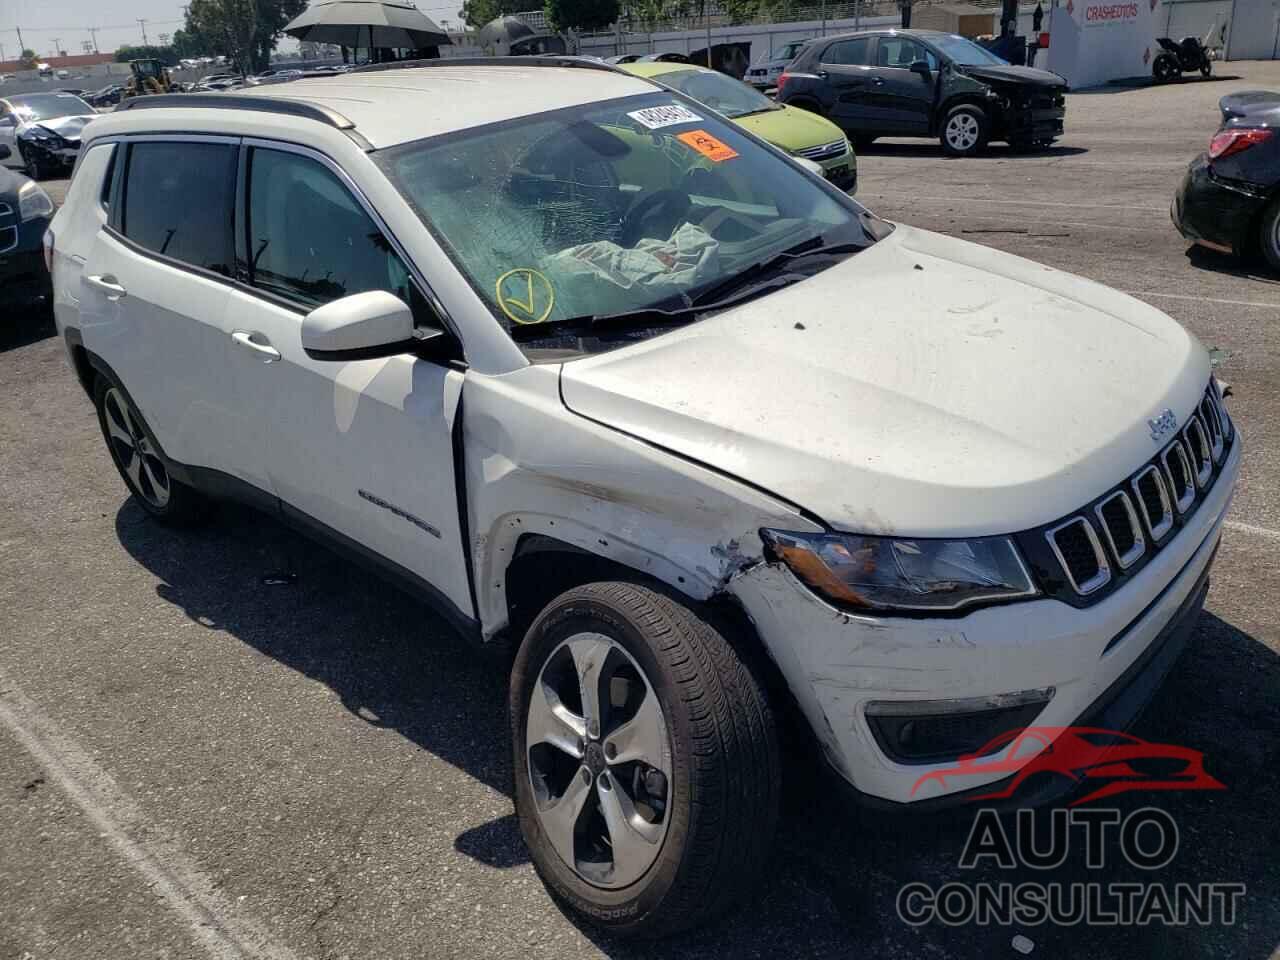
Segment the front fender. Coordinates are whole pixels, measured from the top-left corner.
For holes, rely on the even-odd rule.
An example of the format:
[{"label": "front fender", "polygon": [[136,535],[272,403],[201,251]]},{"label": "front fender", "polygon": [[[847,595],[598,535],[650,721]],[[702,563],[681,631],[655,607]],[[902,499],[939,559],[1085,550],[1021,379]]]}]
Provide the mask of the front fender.
[{"label": "front fender", "polygon": [[542,534],[653,577],[694,599],[704,600],[721,590],[731,576],[763,558],[759,529],[772,526],[811,531],[822,529],[797,508],[741,482],[566,410],[559,396],[559,366],[533,365],[503,376],[468,375],[464,390],[463,451],[470,551],[481,631],[487,639],[506,626],[508,618],[506,573],[522,535]]}]

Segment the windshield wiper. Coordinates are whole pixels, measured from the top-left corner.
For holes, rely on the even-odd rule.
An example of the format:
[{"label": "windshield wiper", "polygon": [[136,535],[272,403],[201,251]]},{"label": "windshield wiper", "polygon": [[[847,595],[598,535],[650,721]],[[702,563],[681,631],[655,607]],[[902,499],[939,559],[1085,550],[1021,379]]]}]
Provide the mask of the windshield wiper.
[{"label": "windshield wiper", "polygon": [[698,294],[689,301],[689,306],[698,306],[709,301],[717,300],[728,293],[778,269],[792,264],[798,260],[813,257],[856,253],[866,248],[866,243],[849,241],[824,245],[820,236],[815,236],[751,265],[724,281]]}]

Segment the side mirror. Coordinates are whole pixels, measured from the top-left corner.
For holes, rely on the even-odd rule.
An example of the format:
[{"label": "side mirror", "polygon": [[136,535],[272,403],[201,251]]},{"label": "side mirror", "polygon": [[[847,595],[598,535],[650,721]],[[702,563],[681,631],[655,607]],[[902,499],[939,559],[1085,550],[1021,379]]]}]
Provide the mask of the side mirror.
[{"label": "side mirror", "polygon": [[931,70],[927,61],[923,60],[919,60],[913,62],[909,68],[911,72],[922,75],[927,79],[931,74]]},{"label": "side mirror", "polygon": [[302,348],[314,360],[339,361],[370,359],[395,355],[413,350],[420,342],[420,337],[415,335],[413,316],[410,308],[400,299],[387,291],[370,291],[341,298],[312,311],[303,318],[301,333]]},{"label": "side mirror", "polygon": [[0,143],[0,161],[7,159],[11,156],[11,150],[9,146]]}]

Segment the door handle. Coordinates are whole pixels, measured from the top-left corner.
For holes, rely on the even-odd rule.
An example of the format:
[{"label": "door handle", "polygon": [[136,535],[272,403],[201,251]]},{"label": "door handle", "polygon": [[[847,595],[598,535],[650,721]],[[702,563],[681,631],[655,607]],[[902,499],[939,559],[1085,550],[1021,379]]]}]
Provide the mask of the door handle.
[{"label": "door handle", "polygon": [[825,70],[820,69],[815,72],[817,77],[824,79],[829,78],[829,72]]},{"label": "door handle", "polygon": [[281,354],[268,343],[258,343],[251,338],[256,334],[238,330],[231,333],[231,338],[236,344],[250,350],[259,355],[264,364],[281,360]]},{"label": "door handle", "polygon": [[116,301],[125,297],[127,293],[126,288],[119,284],[116,277],[110,274],[103,275],[93,275],[85,277],[84,281],[104,294],[108,300]]},{"label": "door handle", "polygon": [[886,81],[881,77],[873,77],[871,80],[872,85],[878,86],[882,86]]}]

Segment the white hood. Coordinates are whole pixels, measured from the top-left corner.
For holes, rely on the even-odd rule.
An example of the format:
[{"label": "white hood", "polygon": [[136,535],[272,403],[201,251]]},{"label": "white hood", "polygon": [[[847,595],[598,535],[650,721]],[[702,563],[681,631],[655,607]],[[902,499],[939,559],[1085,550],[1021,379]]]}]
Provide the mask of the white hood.
[{"label": "white hood", "polygon": [[926,536],[999,534],[1036,527],[1076,509],[1124,478],[1158,450],[1146,421],[1171,407],[1180,422],[1195,408],[1210,375],[1207,353],[1181,326],[1158,310],[1106,287],[991,249],[900,225],[889,238],[808,280],[644,343],[564,365],[561,390],[568,409],[750,482],[816,514],[836,528],[858,532]]}]

